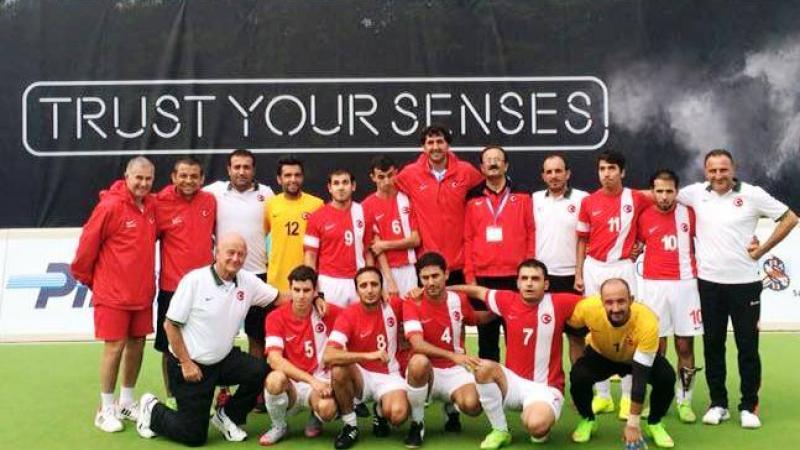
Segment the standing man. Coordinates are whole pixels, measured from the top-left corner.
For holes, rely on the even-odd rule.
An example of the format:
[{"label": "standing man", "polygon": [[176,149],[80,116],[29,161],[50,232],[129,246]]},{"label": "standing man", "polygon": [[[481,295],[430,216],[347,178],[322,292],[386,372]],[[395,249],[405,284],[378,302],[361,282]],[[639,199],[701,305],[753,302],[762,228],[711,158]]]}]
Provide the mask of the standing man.
[{"label": "standing man", "polygon": [[534,259],[528,259],[519,264],[517,272],[517,292],[508,290],[491,290],[481,286],[455,286],[451,288],[486,302],[492,312],[507,319],[506,334],[507,353],[505,366],[484,361],[476,371],[475,376],[481,403],[492,427],[491,431],[481,444],[481,449],[494,450],[510,444],[512,439],[503,409],[510,409],[522,411],[521,417],[533,443],[541,443],[548,440],[550,430],[558,419],[563,405],[564,375],[562,363],[562,332],[570,330],[569,339],[571,344],[575,342],[583,351],[582,338],[565,325],[580,297],[574,294],[558,293],[548,293],[548,271],[544,264]]},{"label": "standing man", "polygon": [[[635,292],[636,283],[635,266],[633,259],[633,251],[636,239],[636,225],[642,210],[650,205],[650,201],[641,192],[624,187],[622,183],[625,176],[625,157],[618,152],[608,151],[600,154],[597,159],[597,167],[601,188],[582,200],[577,228],[578,237],[575,282],[575,290],[584,292],[585,296],[595,295],[604,281],[611,278],[623,278]],[[593,402],[594,412],[614,412],[614,405],[610,391],[610,383],[606,381],[596,385],[597,395]],[[630,398],[631,378],[622,380],[619,416],[621,420],[626,420],[631,401]]]},{"label": "standing man", "polygon": [[696,421],[691,402],[694,375],[696,371],[694,355],[694,337],[703,334],[700,300],[698,293],[694,247],[695,229],[695,215],[692,209],[676,202],[679,181],[677,175],[669,170],[658,170],[651,179],[650,185],[655,207],[647,208],[639,218],[637,229],[638,239],[644,243],[643,278],[640,292],[643,303],[655,312],[659,320],[659,353],[665,356],[667,336],[675,335],[675,348],[678,358],[678,377],[681,385],[675,387],[679,419],[688,424]]},{"label": "standing man", "polygon": [[212,194],[201,190],[204,180],[203,170],[199,161],[191,157],[185,157],[176,161],[171,176],[171,183],[156,195],[156,220],[160,245],[160,287],[157,299],[156,335],[154,345],[155,349],[162,353],[162,373],[167,399],[167,405],[175,407],[175,400],[170,389],[167,368],[168,343],[166,333],[163,327],[170,301],[181,278],[191,270],[210,264],[213,260],[213,236],[216,214],[216,201]]},{"label": "standing man", "polygon": [[[508,161],[506,151],[501,146],[486,146],[481,153],[481,171],[487,180],[468,193],[464,222],[464,273],[466,283],[485,286],[491,289],[516,290],[516,271],[520,262],[534,256],[535,246],[535,234],[530,192],[513,184],[507,175]],[[479,358],[500,361],[499,337],[502,318],[495,318],[489,322],[478,326]],[[486,305],[476,299],[472,306],[477,310],[486,311]]]},{"label": "standing man", "polygon": [[376,186],[376,191],[362,202],[365,212],[375,223],[377,234],[370,247],[375,256],[385,254],[390,271],[384,271],[385,288],[389,294],[405,296],[410,290],[418,286],[417,275],[413,264],[417,261],[415,250],[421,243],[415,215],[407,195],[398,191],[395,183],[397,171],[394,161],[384,154],[373,159],[370,168],[370,177]]},{"label": "standing man", "polygon": [[[256,164],[254,155],[247,149],[238,149],[229,154],[227,163],[228,181],[217,181],[203,188],[214,195],[217,203],[217,215],[216,234],[217,238],[233,232],[240,234],[246,240],[248,251],[243,268],[259,277],[262,281],[266,281],[266,268],[267,264],[265,235],[262,223],[265,202],[271,198],[274,194],[271,188],[255,181]],[[252,310],[248,312],[244,325],[248,340],[250,356],[264,359],[264,322],[266,315],[265,309],[255,305]]]},{"label": "standing man", "polygon": [[357,187],[352,173],[346,169],[334,170],[329,176],[327,186],[332,201],[320,208],[309,217],[307,230],[303,239],[305,254],[303,263],[319,272],[318,283],[319,289],[327,301],[343,308],[356,301],[358,297],[352,280],[359,269],[373,264],[374,258],[368,248],[373,239],[373,223],[371,218],[365,214],[363,206],[351,198]]},{"label": "standing man", "polygon": [[[632,374],[631,406],[623,434],[623,439],[628,448],[645,448],[642,431],[653,439],[658,447],[673,447],[674,443],[661,422],[671,403],[674,391],[675,377],[673,369],[667,360],[658,353],[658,319],[649,308],[640,303],[635,303],[627,282],[620,278],[611,278],[602,283],[599,296],[587,298],[578,303],[568,323],[571,328],[588,330],[587,345],[584,355],[575,362],[570,373],[570,392],[576,407],[582,418],[572,436],[573,441],[580,443],[588,442],[597,427],[592,406],[592,385],[615,374],[621,376]],[[651,385],[650,413],[644,428],[640,423],[646,391],[646,383]]]},{"label": "standing man", "polygon": [[358,270],[354,278],[359,301],[346,308],[337,319],[323,355],[323,364],[331,367],[331,377],[334,395],[344,425],[334,442],[335,449],[348,449],[357,442],[359,435],[356,414],[353,409],[354,398],[363,403],[374,400],[373,434],[377,437],[387,437],[390,432],[389,424],[397,426],[403,423],[408,415],[408,403],[405,380],[401,376],[397,355],[402,317],[402,301],[397,296],[385,301],[382,289],[382,274],[376,267],[367,266]]},{"label": "standing man", "polygon": [[[740,181],[735,178],[736,167],[732,156],[727,150],[717,149],[709,152],[704,159],[706,182],[689,185],[679,192],[678,201],[694,208],[697,219],[697,240],[698,282],[705,334],[703,339],[706,364],[706,376],[712,404],[702,419],[704,423],[714,425],[729,418],[727,390],[725,384],[726,365],[725,352],[728,317],[732,322],[737,346],[742,398],[739,406],[741,426],[745,428],[759,428],[761,424],[758,414],[758,391],[761,384],[761,364],[758,349],[761,283],[758,260],[785,238],[798,222],[797,216],[784,204],[771,196],[761,188]],[[758,220],[763,217],[773,219],[778,224],[763,245],[752,241]]]},{"label": "standing man", "polygon": [[[101,406],[95,416],[95,426],[106,432],[116,432],[124,429],[120,418],[135,420],[134,389],[141,365],[145,338],[152,330],[152,304],[155,293],[155,254],[156,226],[154,201],[150,195],[154,176],[154,165],[145,157],[136,157],[128,161],[123,180],[114,181],[109,190],[100,191],[100,200],[83,228],[71,269],[74,278],[91,289],[93,294],[95,337],[104,342],[100,366],[100,388]],[[122,382],[118,406],[114,403],[114,395],[121,362],[122,364]]]},{"label": "standing man", "polygon": [[296,267],[302,264],[304,259],[303,246],[303,240],[309,216],[323,205],[323,201],[317,197],[302,191],[304,179],[304,167],[302,161],[293,157],[283,157],[277,161],[277,183],[282,187],[282,192],[266,201],[265,205],[263,223],[264,233],[270,235],[271,241],[267,271],[267,281],[282,291],[289,291],[288,275]]},{"label": "standing man", "polygon": [[536,258],[548,267],[549,292],[565,292],[578,293],[575,289],[576,258],[578,214],[582,200],[589,194],[568,185],[571,174],[569,166],[564,156],[558,152],[544,157],[541,176],[547,188],[533,194],[533,211],[535,226]]},{"label": "standing man", "polygon": [[449,284],[464,284],[464,241],[463,237],[466,196],[468,191],[483,181],[482,174],[468,163],[460,160],[450,151],[451,133],[446,127],[439,125],[431,125],[422,130],[420,137],[423,152],[416,161],[405,166],[400,172],[397,178],[397,187],[408,196],[415,209],[422,240],[420,253],[437,252],[445,256],[450,272]]},{"label": "standing man", "polygon": [[214,264],[193,270],[182,278],[172,299],[164,325],[169,343],[168,373],[177,404],[177,410],[173,410],[160,403],[154,395],[147,393],[140,398],[137,431],[144,439],[160,435],[189,446],[201,446],[207,441],[209,413],[216,385],[238,385],[235,394],[230,397],[224,407],[219,407],[209,421],[229,441],[243,441],[248,434],[240,428],[262,389],[267,368],[263,358],[256,358],[242,352],[233,345],[243,319],[252,305],[266,306],[278,300],[279,292],[242,268],[246,258],[247,249],[245,238],[235,233],[218,238]]}]

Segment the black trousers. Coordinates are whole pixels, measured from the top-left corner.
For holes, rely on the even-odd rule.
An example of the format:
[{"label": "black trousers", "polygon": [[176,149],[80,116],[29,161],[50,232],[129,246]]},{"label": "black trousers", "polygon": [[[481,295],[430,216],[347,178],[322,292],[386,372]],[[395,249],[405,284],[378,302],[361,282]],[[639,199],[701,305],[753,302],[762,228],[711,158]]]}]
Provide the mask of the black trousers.
[{"label": "black trousers", "polygon": [[159,402],[153,409],[150,428],[156,433],[189,446],[199,446],[204,444],[207,439],[209,420],[209,412],[213,399],[215,387],[220,385],[227,386],[238,385],[236,392],[229,400],[224,408],[225,414],[234,422],[238,424],[244,423],[247,415],[255,405],[258,394],[262,392],[266,369],[266,363],[240,351],[237,346],[221,361],[212,365],[199,365],[202,372],[202,380],[193,384],[184,380],[178,360],[170,352],[168,359],[168,372],[169,382],[177,404],[177,411],[172,410]]},{"label": "black trousers", "polygon": [[[606,358],[588,345],[584,354],[575,362],[570,373],[570,392],[579,414],[583,417],[592,421],[595,417],[591,406],[593,394],[592,388],[596,382],[605,380],[615,374],[621,377],[630,374],[632,370],[632,364],[615,362]],[[650,415],[647,421],[652,424],[658,423],[666,414],[674,397],[674,386],[677,379],[673,368],[663,356],[657,355],[650,371],[647,382],[652,388],[650,396]]]},{"label": "black trousers", "polygon": [[725,284],[715,283],[704,280],[698,280],[698,284],[704,329],[703,341],[706,366],[705,372],[712,406],[728,407],[728,395],[726,387],[726,345],[728,318],[730,317],[733,326],[735,342],[738,350],[738,366],[740,378],[741,401],[738,406],[739,410],[755,411],[758,404],[758,392],[761,382],[761,364],[758,347],[759,342],[760,296],[763,287],[761,282],[738,284]]},{"label": "black trousers", "polygon": [[[501,325],[504,329],[505,326],[502,318],[497,318],[488,323],[478,326],[478,343],[479,349],[478,356],[483,359],[487,359],[500,362],[500,350],[499,346]],[[491,289],[516,291],[516,277],[476,277],[476,281],[478,285]],[[479,300],[473,299],[469,299],[473,309],[480,311],[487,310],[485,303]]]},{"label": "black trousers", "polygon": [[574,290],[575,275],[562,276],[548,275],[549,284],[549,288],[548,292],[555,293],[567,293],[576,294],[580,295],[581,293]]}]

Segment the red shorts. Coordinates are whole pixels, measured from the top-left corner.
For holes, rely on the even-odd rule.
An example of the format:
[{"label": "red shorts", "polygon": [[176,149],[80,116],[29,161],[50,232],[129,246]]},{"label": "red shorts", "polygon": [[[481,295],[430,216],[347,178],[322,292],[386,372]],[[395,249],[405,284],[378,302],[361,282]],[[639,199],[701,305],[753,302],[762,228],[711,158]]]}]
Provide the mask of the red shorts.
[{"label": "red shorts", "polygon": [[94,314],[95,336],[98,340],[111,341],[116,341],[128,338],[144,337],[153,332],[153,325],[152,306],[139,310],[125,310],[103,305],[94,305]]}]

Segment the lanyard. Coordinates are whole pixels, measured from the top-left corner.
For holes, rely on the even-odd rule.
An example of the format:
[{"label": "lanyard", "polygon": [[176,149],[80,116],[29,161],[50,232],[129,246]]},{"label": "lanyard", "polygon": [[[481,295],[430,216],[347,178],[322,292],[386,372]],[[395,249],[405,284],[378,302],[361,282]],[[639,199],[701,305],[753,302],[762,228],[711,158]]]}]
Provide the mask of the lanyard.
[{"label": "lanyard", "polygon": [[510,189],[506,187],[504,196],[503,196],[496,212],[495,211],[491,199],[487,197],[486,205],[493,219],[493,223],[496,224],[498,218],[502,212],[510,196]]}]

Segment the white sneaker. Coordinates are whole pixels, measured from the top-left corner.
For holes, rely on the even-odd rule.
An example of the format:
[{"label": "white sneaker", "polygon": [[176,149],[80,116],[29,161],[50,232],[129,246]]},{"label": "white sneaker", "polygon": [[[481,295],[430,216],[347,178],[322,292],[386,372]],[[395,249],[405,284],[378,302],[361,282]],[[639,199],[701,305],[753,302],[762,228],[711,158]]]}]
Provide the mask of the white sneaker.
[{"label": "white sneaker", "polygon": [[95,426],[105,432],[117,432],[122,431],[124,427],[121,421],[117,417],[115,405],[99,409],[97,412],[94,421]]},{"label": "white sneaker", "polygon": [[219,408],[211,418],[211,424],[222,433],[226,440],[234,442],[239,442],[247,438],[247,433],[236,425],[224,412],[224,408]]},{"label": "white sneaker", "polygon": [[747,429],[757,429],[761,427],[761,423],[760,419],[757,415],[750,411],[746,410],[742,410],[740,413],[740,419],[741,427]]},{"label": "white sneaker", "polygon": [[285,437],[288,433],[288,426],[285,425],[281,426],[277,426],[273,425],[270,429],[261,436],[259,441],[260,445],[265,446],[269,446],[274,444],[278,442]]},{"label": "white sneaker", "polygon": [[138,415],[139,405],[136,401],[126,405],[119,404],[116,406],[117,416],[118,420],[126,420],[134,422],[137,422]]},{"label": "white sneaker", "polygon": [[155,437],[156,433],[151,430],[150,425],[151,425],[152,413],[154,406],[158,403],[158,399],[153,394],[145,393],[140,399],[138,404],[136,428],[138,434],[142,437],[148,439]]},{"label": "white sneaker", "polygon": [[710,407],[703,417],[703,423],[709,425],[719,425],[723,421],[730,419],[730,414],[727,408],[717,406],[713,406],[715,407]]}]

